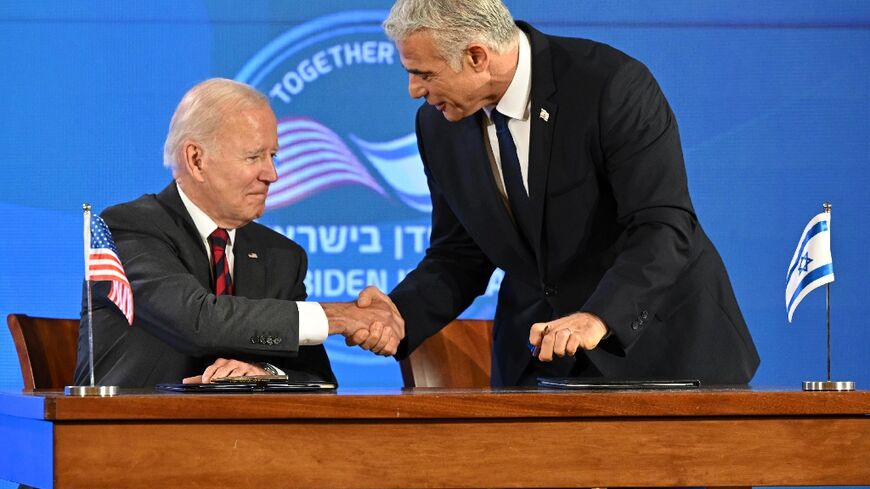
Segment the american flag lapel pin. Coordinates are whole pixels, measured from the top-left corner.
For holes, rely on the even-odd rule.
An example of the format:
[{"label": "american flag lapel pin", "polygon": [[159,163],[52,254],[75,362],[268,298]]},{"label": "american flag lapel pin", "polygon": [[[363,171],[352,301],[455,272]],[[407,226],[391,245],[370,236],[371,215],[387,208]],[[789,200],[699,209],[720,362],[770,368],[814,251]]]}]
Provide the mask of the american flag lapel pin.
[{"label": "american flag lapel pin", "polygon": [[254,252],[251,252],[247,254],[247,257],[251,259],[256,259],[258,258],[258,254]]},{"label": "american flag lapel pin", "polygon": [[549,114],[545,109],[541,108],[539,115],[539,116],[543,121],[547,122],[549,118]]}]

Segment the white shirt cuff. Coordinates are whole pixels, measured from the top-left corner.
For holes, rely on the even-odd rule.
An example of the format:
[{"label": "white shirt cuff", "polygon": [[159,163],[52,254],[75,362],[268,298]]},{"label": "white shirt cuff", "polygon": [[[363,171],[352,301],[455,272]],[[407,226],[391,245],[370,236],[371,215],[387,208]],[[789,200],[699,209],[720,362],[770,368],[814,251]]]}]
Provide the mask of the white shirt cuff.
[{"label": "white shirt cuff", "polygon": [[299,346],[323,344],[328,335],[328,323],[326,315],[321,305],[316,302],[297,302],[299,317]]}]

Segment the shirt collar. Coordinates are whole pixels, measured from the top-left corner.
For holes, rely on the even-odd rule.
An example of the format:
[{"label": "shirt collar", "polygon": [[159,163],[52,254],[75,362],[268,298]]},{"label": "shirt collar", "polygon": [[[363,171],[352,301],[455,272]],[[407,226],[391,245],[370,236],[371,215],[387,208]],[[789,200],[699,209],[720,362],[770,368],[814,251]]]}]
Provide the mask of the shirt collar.
[{"label": "shirt collar", "polygon": [[[518,46],[518,64],[512,80],[505,93],[494,108],[511,119],[528,120],[530,112],[529,108],[531,85],[531,48],[529,40],[526,34],[520,30]],[[494,107],[486,107],[486,112],[489,116]]]},{"label": "shirt collar", "polygon": [[[207,241],[209,235],[219,226],[185,194],[180,185],[176,182],[178,192],[184,206],[191,217],[198,232],[202,240]],[[234,242],[236,229],[228,229],[230,245]]]}]

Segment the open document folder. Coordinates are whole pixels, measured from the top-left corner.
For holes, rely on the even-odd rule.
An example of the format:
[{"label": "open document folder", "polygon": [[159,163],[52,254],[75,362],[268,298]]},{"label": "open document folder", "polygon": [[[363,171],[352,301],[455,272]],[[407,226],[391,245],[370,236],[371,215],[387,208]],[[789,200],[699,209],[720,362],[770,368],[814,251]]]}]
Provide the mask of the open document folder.
[{"label": "open document folder", "polygon": [[240,393],[263,392],[296,392],[329,391],[336,389],[336,384],[331,382],[305,381],[294,381],[288,380],[286,375],[275,376],[271,375],[249,376],[215,378],[211,383],[175,384],[158,384],[155,389],[163,391],[198,393]]}]

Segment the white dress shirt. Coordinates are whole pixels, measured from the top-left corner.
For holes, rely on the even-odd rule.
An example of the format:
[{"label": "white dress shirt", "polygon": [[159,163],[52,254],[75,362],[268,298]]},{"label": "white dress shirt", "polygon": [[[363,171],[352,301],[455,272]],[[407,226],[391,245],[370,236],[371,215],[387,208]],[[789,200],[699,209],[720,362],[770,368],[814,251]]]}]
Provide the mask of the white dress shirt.
[{"label": "white dress shirt", "polygon": [[[299,313],[299,345],[315,345],[322,344],[328,336],[328,322],[324,310],[318,302],[304,302],[298,301],[297,305]],[[183,191],[180,185],[176,184],[181,200],[193,221],[211,262],[211,247],[208,242],[208,237],[218,226],[208,215],[189,199]],[[234,261],[233,244],[235,239],[236,229],[228,229],[229,239],[225,253],[230,273],[234,277]]]},{"label": "white dress shirt", "polygon": [[531,85],[531,48],[529,39],[525,33],[519,32],[519,45],[518,64],[513,78],[507,90],[496,106],[485,107],[484,110],[490,118],[486,128],[491,148],[498,170],[498,175],[501,180],[500,190],[506,195],[498,139],[496,129],[491,117],[491,113],[493,109],[508,117],[508,127],[517,149],[523,183],[528,195],[530,129],[531,125],[530,116],[531,103],[530,99]]}]

